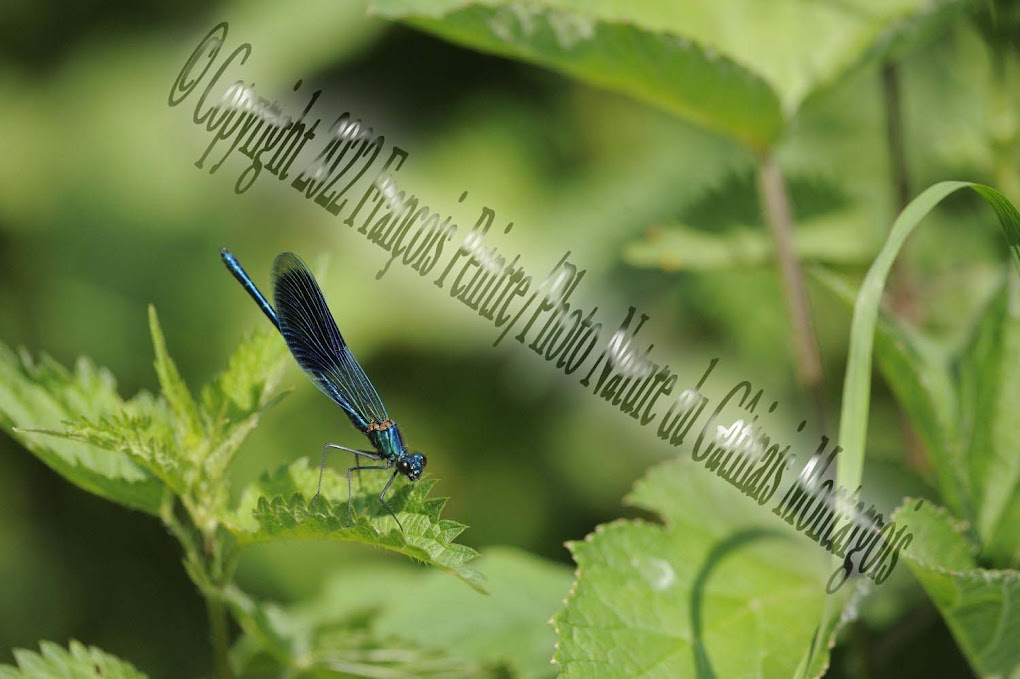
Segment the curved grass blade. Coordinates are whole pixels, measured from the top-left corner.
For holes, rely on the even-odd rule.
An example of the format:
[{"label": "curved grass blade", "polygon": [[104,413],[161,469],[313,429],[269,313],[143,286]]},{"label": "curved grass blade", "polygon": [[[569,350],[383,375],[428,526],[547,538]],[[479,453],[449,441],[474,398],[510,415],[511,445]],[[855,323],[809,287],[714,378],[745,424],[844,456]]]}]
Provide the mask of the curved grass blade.
[{"label": "curved grass blade", "polygon": [[[1015,266],[1020,274],[1020,214],[1004,195],[990,187],[970,182],[946,181],[931,186],[914,199],[897,217],[885,242],[863,281],[854,305],[847,365],[841,408],[838,441],[844,449],[837,462],[837,483],[846,488],[856,488],[861,480],[870,401],[871,363],[882,293],[894,260],[905,242],[926,215],[946,197],[962,188],[971,188],[986,200],[995,212],[1004,233]],[[820,629],[826,629],[835,611],[830,601],[823,614]]]},{"label": "curved grass blade", "polygon": [[892,264],[904,243],[926,215],[946,197],[962,188],[971,188],[984,198],[994,209],[1004,232],[1018,273],[1020,273],[1020,213],[1003,195],[990,187],[970,182],[946,181],[931,186],[911,202],[896,219],[886,241],[864,279],[855,301],[840,417],[839,442],[844,449],[838,460],[837,474],[840,485],[854,489],[861,480],[870,398],[872,353],[882,294]]}]

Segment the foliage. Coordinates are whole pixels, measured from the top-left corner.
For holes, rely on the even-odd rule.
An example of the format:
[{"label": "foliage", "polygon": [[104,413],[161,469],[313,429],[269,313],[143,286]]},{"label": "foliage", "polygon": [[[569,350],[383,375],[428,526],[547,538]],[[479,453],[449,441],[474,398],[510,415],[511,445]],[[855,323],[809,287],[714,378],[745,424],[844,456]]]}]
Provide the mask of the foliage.
[{"label": "foliage", "polygon": [[51,642],[44,641],[40,643],[40,653],[21,649],[13,651],[17,667],[0,664],[0,679],[46,679],[60,677],[71,679],[145,679],[146,675],[138,671],[131,665],[94,647],[87,647],[79,642],[71,640],[68,650]]},{"label": "foliage", "polygon": [[[1006,198],[1020,199],[1020,63],[1015,2],[954,0],[714,2],[532,0],[368,0],[372,12],[484,54],[473,54],[366,16],[360,3],[315,2],[301,9],[227,2],[230,42],[254,48],[241,72],[261,95],[294,103],[323,83],[317,116],[350,110],[409,153],[399,181],[444,215],[464,187],[462,230],[485,204],[518,226],[492,238],[493,247],[529,263],[569,249],[587,275],[577,294],[604,309],[637,302],[679,376],[717,355],[727,378],[749,378],[797,403],[781,353],[788,344],[776,268],[785,246],[819,285],[812,312],[830,385],[850,356],[840,422],[841,480],[872,491],[915,534],[892,583],[826,600],[823,581],[831,569],[818,548],[702,470],[674,459],[677,450],[645,441],[505,345],[493,352],[487,329],[404,270],[374,281],[382,255],[331,219],[273,191],[266,175],[239,201],[230,188],[245,162],[234,154],[219,173],[189,170],[211,138],[182,108],[168,112],[161,93],[186,57],[198,23],[193,7],[124,10],[117,2],[65,21],[25,4],[4,27],[3,125],[12,161],[0,170],[0,322],[11,345],[46,346],[60,361],[0,346],[0,425],[45,465],[6,466],[0,477],[0,577],[0,646],[95,633],[98,645],[124,650],[133,640],[102,638],[107,607],[88,604],[100,558],[133,514],[81,528],[70,520],[85,494],[43,495],[49,469],[82,490],[162,522],[182,545],[186,570],[209,607],[219,676],[595,676],[907,676],[964,673],[1007,677],[1017,673],[1017,569],[1020,564],[1020,443],[1011,419],[1020,404],[1020,284],[1003,270],[1001,241],[954,183],[932,185],[884,232],[911,193],[908,169],[917,188],[950,177],[972,177],[1003,192],[968,183],[996,208],[1016,256],[1016,215]],[[278,337],[261,332],[245,340],[221,375],[195,393],[183,378],[202,374],[256,312],[245,304],[203,303],[224,275],[207,253],[242,236],[263,260],[283,249],[334,251],[345,327],[406,428],[434,457],[457,516],[471,516],[473,545],[509,542],[548,555],[614,513],[619,496],[642,473],[627,503],[662,520],[617,519],[570,546],[577,574],[516,549],[473,549],[457,542],[465,526],[440,516],[447,500],[430,496],[435,482],[397,483],[389,497],[405,529],[401,532],[376,499],[386,477],[369,473],[354,486],[354,521],[347,519],[347,479],[327,468],[322,498],[309,504],[319,472],[301,456],[316,450],[329,404],[305,384],[277,418],[267,418],[287,356]],[[73,641],[68,650],[43,641],[40,653],[13,652],[21,670],[0,667],[0,675],[113,676],[119,661]],[[171,642],[169,616],[130,657],[155,675],[206,662],[192,640]],[[121,398],[116,386],[149,382],[148,352],[135,321],[153,298],[171,329],[176,366],[153,312],[151,323],[161,393]],[[758,176],[766,159],[782,169],[791,205],[790,242],[777,244]],[[155,562],[138,575],[187,604]],[[367,562],[365,544],[411,558]],[[907,451],[896,430],[906,421],[923,449]],[[900,148],[884,134],[900,116],[906,135]],[[35,600],[41,590],[63,604],[63,617]],[[881,307],[882,287],[895,256],[890,299]],[[139,662],[157,646],[166,664]],[[231,648],[226,612],[241,631]],[[932,227],[903,245],[922,218]],[[884,382],[871,385],[871,353]],[[311,593],[308,583],[325,574],[327,586]],[[900,80],[903,109],[888,89]],[[18,43],[35,55],[20,63]]]},{"label": "foliage", "polygon": [[[274,474],[267,475],[244,491],[239,507],[231,507],[227,468],[265,410],[280,400],[275,391],[287,354],[281,338],[265,333],[254,334],[237,349],[222,372],[194,398],[170,357],[154,308],[149,309],[149,323],[155,349],[155,368],[161,388],[159,397],[142,392],[126,402],[118,396],[112,376],[83,359],[73,375],[45,356],[38,365],[0,345],[0,367],[6,378],[0,396],[0,414],[29,449],[71,482],[120,504],[157,514],[183,545],[187,572],[210,602],[214,623],[229,590],[240,596],[231,582],[239,549],[250,544],[279,540],[318,539],[359,542],[401,553],[457,575],[479,590],[480,575],[464,564],[478,555],[474,550],[452,542],[466,526],[438,518],[446,500],[427,497],[435,481],[426,480],[395,493],[391,501],[403,520],[403,532],[379,505],[376,474],[354,499],[359,513],[353,524],[347,519],[346,484],[334,471],[324,477],[323,499],[310,509],[308,497],[319,476],[302,460]],[[255,608],[235,605],[231,609],[241,616],[252,614]],[[214,635],[222,636],[226,628],[214,629]],[[227,639],[218,638],[222,650]]]},{"label": "foliage", "polygon": [[500,676],[500,670],[518,677],[549,677],[554,674],[550,659],[555,641],[552,627],[544,623],[555,612],[571,580],[568,569],[513,549],[489,549],[479,560],[490,595],[483,597],[443,575],[392,565],[357,567],[334,576],[317,596],[297,606],[285,607],[269,603],[256,604],[235,589],[227,594],[232,606],[246,610],[244,634],[233,652],[240,667],[295,668],[305,671],[333,668],[370,676]]},{"label": "foliage", "polygon": [[341,476],[329,470],[324,474],[322,496],[313,506],[304,493],[316,486],[319,471],[309,469],[306,459],[302,458],[288,467],[266,475],[258,482],[246,489],[230,528],[239,545],[279,540],[310,539],[360,542],[398,552],[461,577],[464,581],[483,592],[481,574],[464,564],[478,556],[476,551],[452,542],[467,526],[438,517],[447,499],[427,497],[436,481],[429,479],[406,485],[389,495],[387,501],[398,515],[404,530],[399,529],[393,519],[377,499],[388,478],[378,474],[367,474],[359,484],[359,495],[352,500],[357,519],[352,523],[347,519],[347,483]]},{"label": "foliage", "polygon": [[[628,94],[737,140],[754,149],[764,151],[775,144],[804,101],[816,91],[833,84],[866,59],[876,57],[907,39],[934,29],[953,16],[965,3],[953,0],[906,0],[892,4],[867,0],[848,3],[804,3],[788,0],[763,8],[752,0],[727,3],[699,2],[588,3],[577,0],[544,0],[538,3],[515,0],[448,1],[424,5],[406,0],[373,0],[372,10],[472,47],[546,66],[605,88]],[[774,36],[786,36],[782,51],[775,48]]]},{"label": "foliage", "polygon": [[908,517],[914,537],[904,554],[910,568],[938,608],[977,675],[1012,677],[1020,663],[1020,650],[1015,641],[1020,633],[1020,610],[1014,604],[1020,594],[1020,573],[1016,570],[987,570],[978,567],[975,558],[975,547],[967,536],[967,526],[956,521],[946,510],[926,505],[918,511],[909,511],[917,499],[907,498],[892,519],[900,520]]},{"label": "foliage", "polygon": [[[728,484],[688,461],[672,461],[651,470],[628,497],[629,503],[662,516],[663,526],[637,520],[622,520],[601,526],[584,540],[570,545],[578,565],[577,580],[566,607],[555,619],[560,639],[556,659],[566,677],[682,676],[696,670],[699,676],[759,676],[763,677],[819,676],[828,665],[828,650],[836,631],[834,625],[818,633],[817,626],[825,604],[826,561],[816,546]],[[824,643],[822,652],[811,653],[817,633]]]}]

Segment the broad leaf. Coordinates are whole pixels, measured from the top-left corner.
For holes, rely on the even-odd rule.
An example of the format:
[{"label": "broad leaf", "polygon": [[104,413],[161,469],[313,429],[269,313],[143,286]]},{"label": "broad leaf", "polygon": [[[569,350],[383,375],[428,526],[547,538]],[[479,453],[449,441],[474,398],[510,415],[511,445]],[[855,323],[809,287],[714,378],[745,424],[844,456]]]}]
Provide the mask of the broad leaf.
[{"label": "broad leaf", "polygon": [[[427,574],[407,588],[403,596],[393,597],[373,624],[380,633],[409,640],[423,648],[441,649],[455,656],[508,668],[514,677],[525,679],[555,676],[555,666],[551,663],[557,635],[549,621],[561,607],[573,580],[569,568],[518,551],[504,548],[487,550],[478,562],[478,569],[485,574],[489,596],[481,596],[438,574]],[[347,587],[357,587],[353,579],[346,579]]]},{"label": "broad leaf", "polygon": [[94,647],[87,647],[79,642],[71,640],[68,650],[47,640],[40,643],[40,653],[16,648],[13,652],[17,666],[0,665],[0,679],[46,679],[50,678],[87,679],[145,679],[146,675],[140,672],[131,665]]},{"label": "broad leaf", "polygon": [[901,555],[938,608],[976,674],[983,677],[1015,677],[1020,669],[1020,607],[1020,572],[1013,570],[986,570],[977,568],[975,561],[975,546],[967,540],[963,526],[954,521],[945,510],[926,504],[917,509],[916,499],[907,499],[892,517],[898,525],[908,525],[914,537]]},{"label": "broad leaf", "polygon": [[153,514],[158,513],[163,493],[163,484],[143,467],[127,457],[79,441],[63,440],[30,431],[39,428],[60,428],[64,422],[83,418],[98,419],[115,416],[126,406],[116,391],[115,381],[109,372],[95,366],[88,358],[79,358],[73,373],[45,355],[35,362],[26,352],[18,355],[0,343],[0,423],[32,453],[66,479],[87,491],[123,505]]},{"label": "broad leaf", "polygon": [[[824,671],[835,626],[817,632],[817,624],[827,603],[826,584],[828,574],[826,553],[772,514],[699,465],[676,460],[651,470],[637,486],[628,501],[663,516],[665,526],[630,519],[601,526],[583,542],[570,544],[578,566],[575,586],[565,609],[555,618],[559,639],[556,657],[565,677],[706,676],[752,676],[765,677],[818,676]],[[829,604],[839,607],[850,588],[845,588]]]},{"label": "broad leaf", "polygon": [[539,64],[602,87],[628,94],[761,150],[772,147],[807,96],[828,85],[865,60],[882,54],[902,37],[940,26],[966,4],[961,0],[857,0],[841,3],[806,3],[795,0],[775,0],[766,5],[753,0],[720,3],[703,0],[680,2],[586,2],[582,0],[446,0],[426,4],[410,0],[374,0],[370,8],[389,18],[395,18],[476,49]]},{"label": "broad leaf", "polygon": [[[775,246],[764,229],[744,226],[729,229],[723,233],[711,232],[682,225],[673,225],[651,230],[644,240],[628,244],[624,251],[624,259],[634,266],[659,268],[667,271],[688,270],[712,270],[742,268],[772,264],[775,259]],[[858,212],[847,210],[800,221],[794,237],[794,250],[800,260],[845,265],[869,262],[876,249],[861,235],[863,220]]]},{"label": "broad leaf", "polygon": [[402,476],[390,489],[387,499],[403,527],[403,532],[379,501],[378,496],[390,475],[385,471],[376,470],[363,472],[362,487],[354,480],[353,515],[348,519],[347,484],[344,478],[328,469],[323,476],[322,495],[312,504],[318,481],[318,469],[309,469],[307,460],[303,458],[288,466],[265,476],[243,493],[239,508],[230,524],[239,544],[296,539],[311,539],[359,542],[398,552],[456,575],[475,588],[481,589],[481,575],[466,564],[477,556],[475,550],[452,542],[467,526],[439,517],[447,498],[431,498],[427,496],[435,481],[428,478],[410,484]]}]

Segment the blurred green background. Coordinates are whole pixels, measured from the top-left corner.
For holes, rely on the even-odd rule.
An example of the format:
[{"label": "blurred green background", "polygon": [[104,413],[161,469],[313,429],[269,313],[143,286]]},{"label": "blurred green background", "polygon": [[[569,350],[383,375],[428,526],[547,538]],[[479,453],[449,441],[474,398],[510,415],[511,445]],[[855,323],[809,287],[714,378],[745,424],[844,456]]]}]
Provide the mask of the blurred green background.
[{"label": "blurred green background", "polygon": [[[462,234],[483,204],[516,227],[498,242],[537,273],[547,271],[567,249],[588,273],[575,300],[617,320],[631,303],[652,317],[642,335],[656,341],[656,354],[693,382],[713,356],[721,360],[712,382],[720,388],[748,378],[782,403],[776,425],[789,431],[812,410],[794,383],[785,311],[776,270],[761,263],[672,271],[635,267],[623,257],[627,247],[661,224],[681,223],[706,234],[727,234],[737,226],[764,231],[756,197],[753,156],[730,142],[645,106],[540,69],[459,48],[407,28],[367,16],[362,3],[215,3],[56,4],[19,2],[0,8],[0,340],[68,363],[87,354],[117,375],[122,395],[156,388],[145,308],[157,307],[171,352],[192,388],[211,378],[243,334],[266,321],[223,269],[217,249],[228,245],[265,289],[273,256],[287,249],[326,269],[323,286],[339,325],[413,447],[426,452],[441,495],[452,496],[446,514],[472,526],[462,539],[471,546],[512,545],[568,563],[562,544],[625,512],[620,499],[649,465],[678,453],[632,422],[514,341],[491,347],[497,333],[473,313],[402,265],[375,280],[386,254],[266,173],[242,196],[232,186],[245,165],[237,158],[212,175],[193,166],[209,139],[191,120],[193,100],[173,109],[165,101],[174,78],[200,38],[218,21],[229,21],[228,48],[249,41],[254,53],[242,70],[260,93],[282,97],[299,77],[326,91],[315,112],[324,119],[351,110],[410,153],[400,182],[442,213],[461,215]],[[69,485],[6,437],[0,439],[0,663],[13,647],[74,637],[126,658],[153,676],[196,676],[211,666],[202,602],[180,567],[178,545],[149,517],[128,513]],[[912,48],[901,61],[907,156],[916,192],[936,179],[988,181],[1016,201],[1016,87],[1001,94],[1001,79],[1016,83],[1015,64],[998,74],[973,20],[963,14],[935,38]],[[897,211],[888,167],[880,72],[876,62],[809,99],[780,149],[798,219],[852,204],[858,219],[831,244],[844,273],[858,276]],[[1001,273],[1004,249],[990,214],[968,196],[950,200],[908,252],[917,272],[916,322],[951,344]],[[324,441],[363,444],[340,412],[294,368],[284,378],[295,389],[250,438],[233,471],[235,490],[264,471],[303,456],[316,458]],[[285,601],[315,594],[326,575],[355,560],[394,559],[370,550],[330,545],[256,549],[241,562],[240,583],[257,594]],[[873,408],[866,486],[879,498],[926,490],[905,460],[894,403],[879,384]],[[834,430],[850,311],[813,286],[810,292],[825,365],[829,428]],[[939,644],[912,667],[965,667],[933,609],[882,661],[886,671],[915,645]],[[470,208],[456,209],[456,198],[466,189]]]}]

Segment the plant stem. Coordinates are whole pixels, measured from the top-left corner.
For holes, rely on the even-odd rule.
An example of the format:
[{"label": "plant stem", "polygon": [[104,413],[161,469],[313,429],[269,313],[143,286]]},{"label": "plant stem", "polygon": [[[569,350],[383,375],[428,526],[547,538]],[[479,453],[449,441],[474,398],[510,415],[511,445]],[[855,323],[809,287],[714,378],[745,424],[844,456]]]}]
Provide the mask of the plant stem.
[{"label": "plant stem", "polygon": [[234,675],[229,658],[229,633],[227,621],[226,610],[222,602],[216,596],[205,596],[210,627],[214,658],[215,676],[219,679],[233,679]]},{"label": "plant stem", "polygon": [[[902,116],[899,73],[898,67],[893,63],[886,63],[882,68],[883,100],[885,112],[886,135],[895,214],[899,214],[909,203],[911,198],[910,179],[906,158]],[[891,300],[894,311],[903,318],[911,322],[916,322],[918,314],[914,276],[906,257],[901,256],[895,262],[891,277]]]},{"label": "plant stem", "polygon": [[819,348],[811,318],[802,271],[794,253],[793,242],[793,220],[787,188],[783,175],[773,155],[769,154],[761,159],[758,169],[759,194],[776,249],[783,290],[791,325],[797,380],[812,399],[819,427],[824,429],[824,407],[822,397],[822,372]]},{"label": "plant stem", "polygon": [[989,108],[990,117],[989,126],[992,139],[995,181],[999,190],[1012,200],[1020,200],[1020,174],[1017,170],[1016,155],[1017,137],[1020,125],[1012,94],[1015,90],[1016,63],[1005,50],[998,51],[990,50],[990,55],[993,85],[990,97]]},{"label": "plant stem", "polygon": [[897,214],[910,202],[910,181],[906,159],[902,117],[899,70],[895,63],[885,63],[882,70],[883,94],[888,151]]},{"label": "plant stem", "polygon": [[[234,555],[230,551],[224,569],[220,551],[216,549],[214,539],[207,534],[203,541],[205,549],[201,551],[189,527],[195,526],[192,520],[187,528],[177,518],[175,512],[176,503],[174,497],[168,494],[163,499],[160,515],[164,523],[184,547],[186,569],[205,600],[210,628],[215,674],[218,679],[233,679],[234,675],[229,658],[229,631],[226,610],[218,594],[224,589],[224,583],[230,578],[236,561]],[[214,586],[211,573],[215,573],[216,581]]]},{"label": "plant stem", "polygon": [[[906,157],[902,115],[899,70],[895,63],[887,62],[882,68],[883,100],[885,112],[886,134],[895,213],[899,214],[909,204],[911,197],[910,180]],[[895,262],[891,275],[891,303],[893,311],[899,316],[912,323],[919,321],[916,279],[907,257],[901,255]],[[928,466],[928,459],[919,437],[905,412],[900,408],[898,418],[907,464],[915,470],[922,471]]]}]

